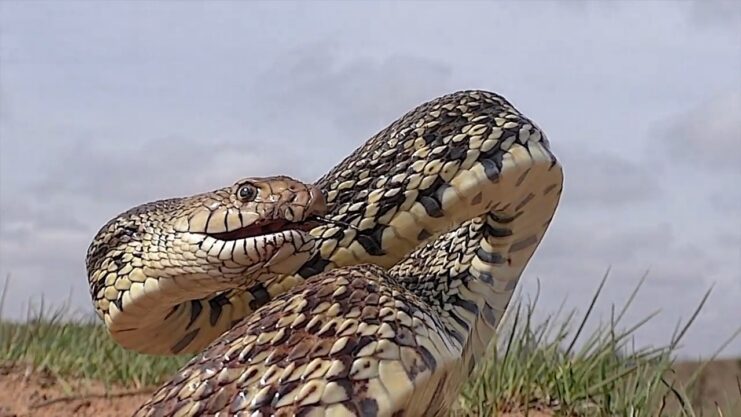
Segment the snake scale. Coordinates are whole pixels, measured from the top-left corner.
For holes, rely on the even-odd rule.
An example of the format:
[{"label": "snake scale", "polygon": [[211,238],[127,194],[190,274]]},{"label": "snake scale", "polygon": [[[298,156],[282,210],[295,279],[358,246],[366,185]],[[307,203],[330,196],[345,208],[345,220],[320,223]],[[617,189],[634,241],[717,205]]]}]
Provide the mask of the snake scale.
[{"label": "snake scale", "polygon": [[155,355],[200,352],[138,410],[135,416],[441,416],[448,412],[462,386],[495,333],[521,275],[552,220],[562,193],[563,171],[541,130],[500,95],[475,89],[444,95],[416,107],[373,137],[312,185],[287,177],[247,178],[210,193],[143,204],[116,217],[99,230],[87,252],[88,279],[95,308],[116,342],[129,349]]}]

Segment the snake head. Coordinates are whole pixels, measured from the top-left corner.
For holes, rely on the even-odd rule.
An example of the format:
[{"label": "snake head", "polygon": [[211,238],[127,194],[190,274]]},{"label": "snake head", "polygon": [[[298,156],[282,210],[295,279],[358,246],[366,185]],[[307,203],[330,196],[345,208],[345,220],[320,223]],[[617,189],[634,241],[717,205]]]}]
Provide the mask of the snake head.
[{"label": "snake head", "polygon": [[292,273],[313,254],[315,242],[308,232],[320,223],[316,220],[327,212],[326,200],[318,188],[284,176],[243,179],[230,186],[207,193],[181,198],[162,200],[141,205],[121,214],[109,222],[98,232],[88,250],[86,262],[94,298],[114,298],[114,292],[121,294],[134,282],[143,282],[150,278],[187,278],[189,282],[215,280],[234,280],[261,272],[279,274]]},{"label": "snake head", "polygon": [[264,178],[251,178],[240,180],[230,187],[209,193],[191,197],[187,204],[195,208],[184,215],[179,216],[171,223],[175,232],[206,236],[219,241],[227,242],[266,236],[290,230],[294,230],[307,232],[320,223],[316,218],[327,213],[327,207],[324,197],[318,188],[300,182],[289,177],[280,176]]}]

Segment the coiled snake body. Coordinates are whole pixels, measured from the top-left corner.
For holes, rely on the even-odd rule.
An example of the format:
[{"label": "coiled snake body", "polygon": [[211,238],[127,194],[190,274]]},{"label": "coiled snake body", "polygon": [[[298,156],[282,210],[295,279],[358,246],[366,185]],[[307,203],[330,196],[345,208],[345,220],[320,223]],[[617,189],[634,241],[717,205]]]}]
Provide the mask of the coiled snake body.
[{"label": "coiled snake body", "polygon": [[502,97],[486,91],[461,91],[422,104],[376,135],[311,186],[286,177],[246,179],[212,193],[145,204],[118,216],[101,229],[88,250],[87,264],[93,302],[113,338],[124,347],[146,353],[169,354],[201,351],[137,412],[138,416],[244,415],[251,416],[436,416],[445,414],[494,334],[526,264],[542,240],[558,204],[562,188],[562,170],[542,132]]}]

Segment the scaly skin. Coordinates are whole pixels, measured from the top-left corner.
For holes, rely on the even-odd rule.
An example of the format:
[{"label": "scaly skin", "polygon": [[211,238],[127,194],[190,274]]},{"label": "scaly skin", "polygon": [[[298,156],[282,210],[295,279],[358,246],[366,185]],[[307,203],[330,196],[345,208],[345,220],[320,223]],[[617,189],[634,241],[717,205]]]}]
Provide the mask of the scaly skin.
[{"label": "scaly skin", "polygon": [[[500,96],[482,91],[464,91],[441,97],[416,108],[376,135],[315,184],[326,196],[327,216],[337,224],[314,227],[311,255],[296,263],[288,256],[280,277],[271,271],[253,270],[240,287],[214,295],[194,294],[196,309],[184,304],[182,316],[190,317],[197,336],[184,343],[185,319],[169,320],[169,334],[152,334],[153,342],[133,347],[142,351],[197,351],[243,316],[247,318],[216,340],[156,393],[137,415],[218,415],[433,416],[446,412],[477,359],[481,357],[503,315],[524,268],[542,239],[559,203],[563,180],[562,171],[541,131]],[[230,324],[213,325],[200,318],[213,314],[209,308],[214,297],[229,302],[254,299],[254,287],[262,289],[262,297],[240,316],[230,312]]]}]

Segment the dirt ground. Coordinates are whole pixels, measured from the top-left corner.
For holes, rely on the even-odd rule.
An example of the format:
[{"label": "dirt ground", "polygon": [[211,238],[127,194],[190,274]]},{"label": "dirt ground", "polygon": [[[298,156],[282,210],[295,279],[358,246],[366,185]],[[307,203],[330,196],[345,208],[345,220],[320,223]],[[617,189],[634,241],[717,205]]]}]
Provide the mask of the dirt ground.
[{"label": "dirt ground", "polygon": [[[19,367],[4,367],[0,364],[0,417],[61,417],[68,416],[91,417],[110,417],[131,416],[135,410],[151,396],[152,390],[135,391],[113,387],[107,391],[111,393],[107,397],[105,387],[100,384],[80,382],[73,386],[67,382],[59,380],[45,372],[35,372]],[[528,417],[553,417],[553,413],[540,410],[528,411]],[[525,417],[519,413],[502,413],[499,417]]]},{"label": "dirt ground", "polygon": [[[152,390],[135,390],[118,387],[105,388],[102,384],[86,381],[73,382],[60,380],[45,372],[33,372],[28,368],[16,366],[12,367],[0,365],[0,417],[61,417],[65,416],[96,417],[108,417],[131,416],[135,410],[151,396]],[[689,396],[696,404],[702,405],[706,415],[718,415],[714,404],[728,404],[729,398],[734,403],[741,404],[741,393],[739,386],[741,378],[741,360],[724,360],[711,363],[702,375],[696,391]],[[675,366],[675,379],[684,380],[696,369],[696,364],[686,363]],[[540,411],[529,411],[529,417],[551,417],[552,413]],[[735,416],[733,405],[733,409],[727,409],[726,416]],[[501,417],[522,417],[517,414],[507,413]]]},{"label": "dirt ground", "polygon": [[[29,368],[0,366],[0,417],[60,417],[64,416],[95,417],[109,417],[130,416],[151,394],[151,390],[140,392],[112,387],[108,390],[101,384],[85,382],[72,383],[58,380],[48,373],[40,372],[30,372]],[[107,397],[106,392],[110,393]]]}]

